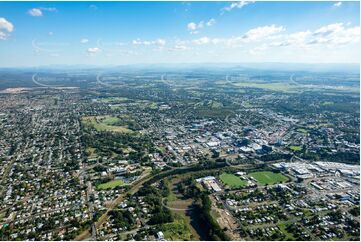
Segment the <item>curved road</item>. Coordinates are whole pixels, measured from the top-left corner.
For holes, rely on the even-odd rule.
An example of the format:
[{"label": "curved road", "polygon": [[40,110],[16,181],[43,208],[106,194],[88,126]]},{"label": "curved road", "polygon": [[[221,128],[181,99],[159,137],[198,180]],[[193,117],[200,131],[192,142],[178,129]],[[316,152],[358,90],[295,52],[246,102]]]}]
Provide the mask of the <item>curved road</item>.
[{"label": "curved road", "polygon": [[60,86],[54,85],[48,85],[41,83],[36,80],[36,75],[37,77],[38,73],[35,73],[32,77],[32,81],[37,85],[44,87],[53,88],[57,88]]}]

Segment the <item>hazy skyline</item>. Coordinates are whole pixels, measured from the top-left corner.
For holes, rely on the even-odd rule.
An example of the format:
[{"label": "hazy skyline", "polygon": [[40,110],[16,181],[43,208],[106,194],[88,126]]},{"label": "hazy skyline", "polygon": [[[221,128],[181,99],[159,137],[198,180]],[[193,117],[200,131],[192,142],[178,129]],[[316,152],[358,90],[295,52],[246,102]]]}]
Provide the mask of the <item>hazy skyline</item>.
[{"label": "hazy skyline", "polygon": [[105,65],[171,63],[191,63],[230,62],[234,63],[251,62],[354,63],[359,62],[359,45],[360,37],[359,16],[359,2],[242,2],[0,2],[0,50],[1,54],[0,67],[33,66],[39,65],[64,64],[70,65],[77,64]]}]

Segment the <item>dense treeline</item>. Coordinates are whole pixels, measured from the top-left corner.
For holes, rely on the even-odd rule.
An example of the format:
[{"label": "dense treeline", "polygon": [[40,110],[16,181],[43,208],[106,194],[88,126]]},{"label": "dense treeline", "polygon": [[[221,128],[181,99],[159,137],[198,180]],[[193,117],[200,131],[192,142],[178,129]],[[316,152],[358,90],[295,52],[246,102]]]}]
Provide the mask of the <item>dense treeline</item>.
[{"label": "dense treeline", "polygon": [[[124,133],[104,132],[97,132],[90,130],[83,129],[85,130],[82,140],[86,147],[91,148],[95,148],[96,153],[100,156],[112,156],[113,153],[117,154],[116,159],[125,159],[125,155],[127,155],[127,160],[133,161],[135,163],[148,164],[150,161],[149,156],[145,154],[156,152],[156,150],[153,145],[149,137],[143,136]],[[130,148],[135,151],[128,152],[130,154],[124,154],[124,150]]]},{"label": "dense treeline", "polygon": [[359,154],[355,153],[345,152],[327,153],[327,152],[312,153],[306,152],[308,153],[301,154],[301,157],[305,159],[314,160],[323,160],[333,162],[338,162],[352,164],[360,164],[360,158]]},{"label": "dense treeline", "polygon": [[171,170],[167,172],[156,175],[148,181],[147,180],[146,184],[151,184],[166,177],[179,174],[184,174],[190,172],[200,171],[209,169],[222,168],[228,166],[227,163],[223,162],[217,162],[209,161],[208,163],[204,163],[182,169],[177,169]]},{"label": "dense treeline", "polygon": [[127,210],[123,211],[119,210],[110,210],[108,214],[110,215],[113,220],[113,222],[118,228],[122,228],[126,227],[129,228],[134,227],[135,221],[133,217],[133,214]]},{"label": "dense treeline", "polygon": [[149,221],[148,222],[149,225],[153,225],[166,223],[173,222],[174,218],[171,212],[168,208],[164,207],[162,203],[162,196],[160,190],[150,185],[145,185],[135,194],[138,196],[144,196],[144,201],[148,204],[150,205],[150,211],[152,215]]},{"label": "dense treeline", "polygon": [[199,195],[197,199],[200,201],[195,204],[196,213],[197,212],[198,212],[201,223],[206,231],[210,240],[220,240],[225,241],[230,239],[225,233],[225,232],[214,219],[210,214],[212,205],[211,201],[208,196],[209,195],[205,192],[201,192],[203,193],[199,193]]}]

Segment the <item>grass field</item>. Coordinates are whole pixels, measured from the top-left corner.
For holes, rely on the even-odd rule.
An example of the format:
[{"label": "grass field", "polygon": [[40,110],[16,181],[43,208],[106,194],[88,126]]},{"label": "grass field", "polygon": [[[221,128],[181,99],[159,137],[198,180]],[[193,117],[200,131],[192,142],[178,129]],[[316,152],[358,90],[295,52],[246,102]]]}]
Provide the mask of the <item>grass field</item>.
[{"label": "grass field", "polygon": [[157,147],[157,151],[158,149],[160,153],[164,154],[166,152],[166,148],[162,146],[161,147]]},{"label": "grass field", "polygon": [[[244,88],[257,88],[272,91],[278,92],[293,93],[297,93],[307,91],[319,91],[326,92],[324,91],[339,92],[345,92],[358,93],[360,92],[360,88],[356,86],[339,86],[325,87],[322,85],[318,85],[310,87],[309,85],[304,85],[300,84],[296,85],[288,83],[282,82],[271,82],[273,83],[255,81],[254,83],[249,80],[242,82],[231,82],[235,87]],[[218,85],[223,86],[223,87],[230,84],[222,84],[222,82],[217,82]],[[328,104],[326,101],[326,105],[330,105],[330,101]]]},{"label": "grass field", "polygon": [[193,240],[193,237],[189,226],[187,222],[185,217],[179,214],[175,214],[174,217],[175,217],[173,222],[171,223],[166,223],[161,225],[161,230],[163,231],[165,239],[175,241],[186,241]]},{"label": "grass field", "polygon": [[90,116],[86,117],[82,117],[82,123],[87,126],[93,126],[96,130],[101,131],[109,131],[127,133],[133,132],[131,130],[126,127],[122,126],[117,126],[113,125],[116,124],[119,120],[118,118],[109,116]]},{"label": "grass field", "polygon": [[297,131],[302,133],[307,134],[308,132],[308,130],[303,128],[298,128]]},{"label": "grass field", "polygon": [[98,185],[97,188],[97,189],[101,190],[105,190],[106,189],[111,188],[111,189],[116,187],[119,186],[123,185],[125,183],[121,180],[114,180],[104,183]]},{"label": "grass field", "polygon": [[101,102],[108,103],[119,102],[123,102],[128,100],[127,98],[123,97],[109,97],[105,98],[100,98],[99,101]]},{"label": "grass field", "polygon": [[[178,183],[187,176],[185,174],[181,175],[177,175],[171,178],[165,179],[166,185],[170,191],[169,195],[166,197],[167,201],[167,206],[171,208],[180,209],[182,210],[172,210],[174,217],[174,222],[162,225],[164,229],[163,231],[166,239],[171,240],[196,240],[198,241],[200,237],[195,229],[191,224],[192,220],[190,213],[186,209],[192,205],[193,201],[192,199],[185,199],[183,195],[178,191],[177,186]],[[198,182],[197,185],[201,185]]]},{"label": "grass field", "polygon": [[298,151],[302,150],[302,146],[289,146],[288,148],[292,150],[293,151]]},{"label": "grass field", "polygon": [[103,119],[105,120],[100,121],[103,123],[107,125],[114,125],[121,120],[118,119],[120,118],[108,116]]},{"label": "grass field", "polygon": [[158,104],[154,102],[153,102],[149,104],[149,108],[152,109],[157,109],[158,108]]},{"label": "grass field", "polygon": [[272,91],[281,92],[286,92],[293,93],[297,92],[297,88],[296,86],[285,83],[257,83],[243,82],[241,83],[234,83],[235,86],[242,88],[257,88],[264,89]]},{"label": "grass field", "polygon": [[246,101],[245,101],[241,104],[246,108],[252,108],[253,106],[250,102]]},{"label": "grass field", "polygon": [[86,148],[86,152],[88,155],[88,159],[94,159],[98,157],[95,151],[96,149],[92,147],[88,147],[90,148]]},{"label": "grass field", "polygon": [[172,180],[168,180],[167,186],[169,190],[169,195],[167,197],[168,202],[173,202],[177,200],[177,197],[173,190],[174,188],[174,183],[176,183]]},{"label": "grass field", "polygon": [[286,241],[295,240],[295,239],[292,233],[289,233],[286,229],[286,227],[288,224],[284,222],[280,222],[279,224],[278,222],[278,227],[279,227],[281,232],[286,235],[285,241],[286,239]]},{"label": "grass field", "polygon": [[331,101],[325,101],[320,104],[322,105],[332,105],[335,103]]},{"label": "grass field", "polygon": [[211,108],[213,109],[222,108],[223,106],[223,104],[221,102],[213,101],[211,103]]},{"label": "grass field", "polygon": [[241,188],[246,186],[247,184],[246,182],[242,180],[238,177],[235,175],[227,173],[222,173],[220,176],[220,178],[223,183],[231,188]]},{"label": "grass field", "polygon": [[113,104],[115,105],[111,105],[110,108],[113,110],[118,110],[125,109],[125,106],[121,104]]},{"label": "grass field", "polygon": [[263,171],[259,172],[254,172],[249,174],[249,176],[250,176],[257,180],[260,184],[265,185],[267,184],[270,185],[274,184],[288,181],[288,178],[280,173],[276,173],[269,171]]}]

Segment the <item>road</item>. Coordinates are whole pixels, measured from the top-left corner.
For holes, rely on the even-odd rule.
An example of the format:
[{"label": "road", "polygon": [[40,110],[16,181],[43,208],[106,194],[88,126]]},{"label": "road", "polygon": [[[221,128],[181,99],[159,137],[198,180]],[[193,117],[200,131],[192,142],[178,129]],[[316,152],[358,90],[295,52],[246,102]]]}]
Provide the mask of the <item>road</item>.
[{"label": "road", "polygon": [[32,81],[37,85],[42,87],[53,88],[59,88],[59,86],[55,85],[48,85],[41,83],[36,80],[36,78],[38,74],[39,73],[34,74],[32,77]]},{"label": "road", "polygon": [[289,77],[291,78],[289,79],[291,83],[294,83],[292,84],[298,85],[298,84],[293,78],[295,74],[293,74]]}]

